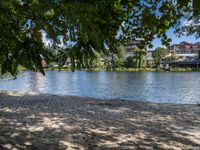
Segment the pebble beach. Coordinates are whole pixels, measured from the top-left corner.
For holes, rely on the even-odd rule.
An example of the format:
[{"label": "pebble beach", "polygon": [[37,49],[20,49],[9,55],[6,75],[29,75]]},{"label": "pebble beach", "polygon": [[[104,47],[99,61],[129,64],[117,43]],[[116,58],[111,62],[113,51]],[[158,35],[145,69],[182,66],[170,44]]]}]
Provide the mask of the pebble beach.
[{"label": "pebble beach", "polygon": [[120,100],[100,100],[100,99],[71,96],[53,95],[37,93],[31,93],[7,91],[0,91],[0,149],[11,150],[82,150],[112,150],[151,149],[172,149],[176,150],[189,149],[200,150],[200,105],[172,104],[163,104],[147,102]]}]

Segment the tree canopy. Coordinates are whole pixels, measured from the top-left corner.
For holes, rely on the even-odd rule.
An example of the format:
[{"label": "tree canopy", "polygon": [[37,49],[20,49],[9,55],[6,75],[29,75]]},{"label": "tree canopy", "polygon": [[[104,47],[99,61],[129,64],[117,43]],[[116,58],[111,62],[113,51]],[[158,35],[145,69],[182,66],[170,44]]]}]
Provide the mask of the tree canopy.
[{"label": "tree canopy", "polygon": [[81,59],[84,57],[85,59],[94,57],[95,52],[108,54],[109,52],[115,53],[121,42],[128,40],[133,40],[142,39],[141,47],[145,45],[151,45],[151,42],[156,36],[162,39],[163,44],[167,44],[170,41],[166,35],[167,30],[176,24],[177,20],[183,15],[183,9],[189,5],[190,0],[157,0],[155,1],[149,0],[67,0],[0,0],[0,64],[2,73],[10,72],[15,76],[17,68],[20,65],[25,67],[30,70],[44,72],[42,66],[41,60],[44,59],[47,61],[51,58],[43,43],[42,36],[42,32],[46,33],[48,38],[51,39],[58,44],[60,43],[64,43],[67,56],[81,63]]},{"label": "tree canopy", "polygon": [[178,35],[194,35],[197,37],[195,38],[200,38],[200,0],[192,0],[189,5],[191,7],[183,7],[182,10],[181,9],[183,15],[179,21],[176,28],[176,32],[180,34]]}]

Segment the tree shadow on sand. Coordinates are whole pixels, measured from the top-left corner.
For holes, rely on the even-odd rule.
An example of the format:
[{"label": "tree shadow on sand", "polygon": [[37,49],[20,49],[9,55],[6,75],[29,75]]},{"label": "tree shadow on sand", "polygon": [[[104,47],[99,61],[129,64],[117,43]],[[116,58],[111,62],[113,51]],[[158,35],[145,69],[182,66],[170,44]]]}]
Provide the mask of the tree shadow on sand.
[{"label": "tree shadow on sand", "polygon": [[69,149],[89,149],[93,150],[97,149],[108,150],[114,149],[118,150],[133,149],[173,149],[177,148],[184,149],[200,149],[200,107],[196,105],[182,105],[158,104],[139,102],[133,102],[120,100],[116,101],[112,100],[108,101],[88,98],[83,98],[66,96],[44,95],[45,94],[35,95],[20,94],[15,92],[12,94],[0,93],[0,149],[10,150],[25,149],[53,150],[56,149],[60,150]]}]

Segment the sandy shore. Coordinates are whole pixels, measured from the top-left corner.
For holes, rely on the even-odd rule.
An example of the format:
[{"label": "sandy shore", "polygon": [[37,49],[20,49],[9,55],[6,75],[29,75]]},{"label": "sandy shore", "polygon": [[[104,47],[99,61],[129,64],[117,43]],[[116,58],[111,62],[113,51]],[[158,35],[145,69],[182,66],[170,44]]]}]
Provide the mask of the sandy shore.
[{"label": "sandy shore", "polygon": [[88,98],[84,98],[68,96],[45,95],[45,94],[11,92],[0,92],[0,149],[11,150],[31,149],[46,150],[85,149],[92,150],[99,149],[104,150],[147,149],[195,149],[200,150],[200,105],[184,105],[162,104],[147,103],[134,101],[112,100],[107,101]]}]

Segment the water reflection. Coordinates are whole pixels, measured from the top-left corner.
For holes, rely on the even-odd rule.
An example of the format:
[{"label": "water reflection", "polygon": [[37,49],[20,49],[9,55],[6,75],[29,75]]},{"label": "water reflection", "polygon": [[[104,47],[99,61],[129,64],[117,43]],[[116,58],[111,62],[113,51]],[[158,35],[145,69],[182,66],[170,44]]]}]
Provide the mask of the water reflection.
[{"label": "water reflection", "polygon": [[46,78],[44,76],[39,73],[34,73],[30,72],[28,73],[27,74],[28,78],[29,76],[29,81],[27,82],[29,85],[29,91],[40,92],[40,88],[41,89],[45,87],[45,82]]},{"label": "water reflection", "polygon": [[40,73],[26,72],[15,80],[8,81],[4,81],[0,82],[0,89],[5,90],[28,91],[40,92],[54,94],[73,95],[94,97],[103,98],[118,98],[136,100],[149,101],[165,103],[200,103],[200,73],[147,73],[124,73],[102,72],[70,72],[66,72],[48,71],[45,76],[41,75]]}]

